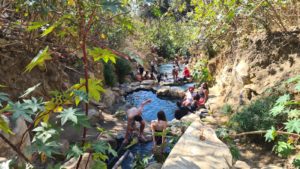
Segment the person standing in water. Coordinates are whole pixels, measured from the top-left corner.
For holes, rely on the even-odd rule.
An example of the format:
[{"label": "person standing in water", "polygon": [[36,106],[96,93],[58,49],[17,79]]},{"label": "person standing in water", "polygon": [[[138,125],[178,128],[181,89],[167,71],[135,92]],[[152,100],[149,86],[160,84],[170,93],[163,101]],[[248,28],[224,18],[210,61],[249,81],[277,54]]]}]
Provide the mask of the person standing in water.
[{"label": "person standing in water", "polygon": [[139,135],[139,139],[142,141],[146,141],[144,134],[145,122],[142,117],[142,112],[144,108],[145,105],[150,103],[151,101],[151,99],[149,99],[145,101],[137,108],[138,107],[133,107],[127,110],[127,127],[125,137],[123,143],[127,145],[130,138],[135,127],[135,123],[136,121],[140,123]]},{"label": "person standing in water", "polygon": [[[165,143],[165,131],[168,125],[166,117],[164,111],[159,111],[157,114],[157,120],[153,120],[151,123],[151,127],[153,140],[153,146],[154,150],[157,146],[163,145],[161,144]],[[162,134],[161,135],[156,132],[162,132]]]}]

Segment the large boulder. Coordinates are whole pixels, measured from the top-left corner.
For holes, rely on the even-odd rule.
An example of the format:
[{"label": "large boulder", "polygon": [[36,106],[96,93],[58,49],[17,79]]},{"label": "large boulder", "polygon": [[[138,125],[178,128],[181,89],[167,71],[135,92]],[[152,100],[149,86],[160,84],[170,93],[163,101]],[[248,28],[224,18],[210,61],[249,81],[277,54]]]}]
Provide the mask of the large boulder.
[{"label": "large boulder", "polygon": [[232,167],[232,157],[230,151],[226,145],[221,141],[217,137],[214,130],[201,124],[200,120],[195,120],[187,129],[172,150],[164,164],[163,163],[162,169],[200,169],[198,168],[205,169],[228,169]]},{"label": "large boulder", "polygon": [[185,92],[182,88],[176,87],[163,86],[162,88],[161,86],[161,88],[157,90],[156,94],[159,96],[165,97],[178,98],[183,98],[185,94]]},{"label": "large boulder", "polygon": [[141,83],[141,85],[154,85],[156,83],[155,80],[143,80]]},{"label": "large boulder", "polygon": [[243,84],[244,85],[251,83],[250,78],[249,69],[250,71],[249,64],[247,63],[243,60],[242,60],[239,62],[238,63],[234,69],[233,74],[235,78],[235,80]]}]

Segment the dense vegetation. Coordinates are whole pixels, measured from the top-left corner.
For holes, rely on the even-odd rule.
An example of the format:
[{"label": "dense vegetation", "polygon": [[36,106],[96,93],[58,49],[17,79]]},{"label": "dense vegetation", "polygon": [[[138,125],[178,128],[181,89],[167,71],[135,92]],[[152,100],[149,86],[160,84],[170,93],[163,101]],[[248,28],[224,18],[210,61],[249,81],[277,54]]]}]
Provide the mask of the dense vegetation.
[{"label": "dense vegetation", "polygon": [[[19,158],[34,166],[42,164],[46,167],[50,167],[49,159],[54,159],[54,155],[58,153],[60,145],[59,140],[61,129],[66,125],[72,125],[82,129],[82,141],[74,143],[69,150],[62,155],[69,159],[74,157],[79,159],[77,165],[78,169],[84,153],[88,153],[95,162],[95,168],[105,168],[107,159],[117,154],[106,141],[86,141],[87,129],[91,127],[88,120],[88,112],[91,101],[99,101],[104,90],[102,80],[110,86],[125,82],[127,77],[132,71],[131,64],[127,61],[138,60],[135,55],[126,51],[124,46],[128,45],[128,39],[133,47],[139,49],[147,49],[159,56],[169,59],[179,56],[188,57],[202,53],[204,58],[195,65],[194,78],[200,81],[214,81],[207,67],[207,59],[213,58],[223,48],[227,47],[234,48],[237,36],[248,34],[250,30],[263,30],[269,33],[277,31],[287,31],[286,25],[294,22],[282,17],[282,13],[293,12],[287,9],[297,1],[281,0],[274,1],[266,0],[261,1],[251,0],[247,1],[235,0],[224,1],[220,0],[186,0],[182,1],[128,0],[116,1],[112,0],[52,0],[48,1],[26,0],[5,0],[0,4],[1,24],[1,30],[0,37],[9,43],[2,46],[18,43],[32,61],[24,68],[24,74],[29,73],[35,69],[46,70],[48,62],[77,62],[73,66],[78,67],[82,76],[78,82],[69,86],[63,91],[47,91],[47,97],[30,95],[39,85],[34,86],[18,96],[10,96],[9,93],[0,92],[0,120],[1,138],[17,152]],[[276,152],[282,156],[287,157],[297,144],[300,131],[299,110],[299,102],[292,100],[292,95],[287,93],[274,102],[276,98],[268,97],[257,101],[247,107],[243,108],[239,114],[232,116],[233,126],[238,121],[238,131],[266,130],[266,141],[276,141]],[[39,155],[35,160],[30,159],[15,145],[5,138],[4,134],[14,134],[4,116],[7,112],[11,114],[12,119],[24,118],[29,125],[27,132],[33,136],[31,140],[32,144],[29,148],[30,152]],[[104,80],[91,75],[92,65],[97,62],[102,63]],[[299,76],[289,81],[289,83],[297,83],[295,90],[299,93]],[[0,90],[10,86],[10,84],[0,84]],[[243,123],[250,115],[252,124]],[[103,134],[104,130],[98,127],[99,135]],[[299,159],[294,163],[299,165]],[[254,121],[258,126],[253,125]],[[283,136],[279,136],[283,132]]]}]

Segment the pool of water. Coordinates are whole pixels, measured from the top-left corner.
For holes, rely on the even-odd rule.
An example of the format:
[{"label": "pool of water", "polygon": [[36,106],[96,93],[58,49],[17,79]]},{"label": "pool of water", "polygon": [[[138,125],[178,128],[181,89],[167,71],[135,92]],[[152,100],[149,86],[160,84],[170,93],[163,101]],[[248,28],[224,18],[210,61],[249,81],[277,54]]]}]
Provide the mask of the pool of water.
[{"label": "pool of water", "polygon": [[174,119],[174,112],[177,108],[176,103],[177,100],[167,100],[160,98],[158,98],[156,94],[151,91],[145,91],[141,90],[133,93],[126,96],[126,101],[132,105],[134,106],[138,106],[144,101],[148,99],[151,99],[152,101],[151,103],[146,105],[142,113],[142,116],[144,120],[149,122],[152,120],[158,119],[157,118],[157,112],[161,110],[163,110],[165,113],[168,121]]}]

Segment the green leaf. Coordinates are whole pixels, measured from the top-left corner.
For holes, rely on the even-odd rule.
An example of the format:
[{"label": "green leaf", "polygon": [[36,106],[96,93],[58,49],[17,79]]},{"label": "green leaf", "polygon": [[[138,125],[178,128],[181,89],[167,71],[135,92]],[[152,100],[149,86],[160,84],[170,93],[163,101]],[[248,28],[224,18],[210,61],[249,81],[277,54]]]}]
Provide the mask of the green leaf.
[{"label": "green leaf", "polygon": [[34,112],[30,110],[27,109],[24,105],[25,104],[21,104],[19,101],[15,103],[10,102],[9,105],[11,109],[11,110],[13,113],[12,118],[15,120],[19,118],[19,117],[23,117],[24,119],[25,120],[31,123],[33,122],[32,117],[31,119],[31,115],[34,115]]},{"label": "green leaf", "polygon": [[95,162],[92,167],[92,169],[107,169],[107,166],[105,162],[98,160],[96,161]]},{"label": "green leaf", "polygon": [[293,118],[299,118],[300,116],[300,110],[296,109],[293,109],[289,111],[288,114],[288,118],[292,119]]},{"label": "green leaf", "polygon": [[300,80],[295,86],[295,88],[294,89],[299,92],[300,92]]},{"label": "green leaf", "polygon": [[300,132],[300,119],[294,119],[292,120],[287,121],[289,122],[284,123],[285,125],[285,129],[289,132],[295,132],[299,134]]},{"label": "green leaf", "polygon": [[0,84],[0,88],[4,88],[7,87],[7,86]]},{"label": "green leaf", "polygon": [[29,152],[36,152],[40,154],[43,153],[48,157],[52,157],[52,153],[59,154],[58,149],[59,151],[60,146],[61,145],[54,141],[45,142],[47,143],[40,141],[42,140],[39,139],[35,140],[29,148]]},{"label": "green leaf", "polygon": [[14,134],[10,129],[8,124],[2,115],[0,113],[0,133],[2,131],[9,134]]},{"label": "green leaf", "polygon": [[47,35],[53,31],[58,25],[59,24],[54,23],[56,24],[54,24],[46,29],[45,29],[41,35],[41,37],[43,37]]},{"label": "green leaf", "polygon": [[48,23],[44,21],[42,22],[31,22],[27,28],[27,31],[30,31],[38,29],[43,26],[47,24]]},{"label": "green leaf", "polygon": [[42,126],[39,126],[33,129],[32,131],[36,132],[36,133],[33,138],[32,142],[35,142],[40,140],[42,143],[46,143],[47,142],[51,140],[49,139],[53,139],[57,134],[58,136],[58,131],[55,129],[50,125],[46,123],[42,122],[41,125]]},{"label": "green leaf", "polygon": [[274,107],[270,110],[271,115],[276,116],[283,113],[285,108],[285,106],[283,105],[278,105]]},{"label": "green leaf", "polygon": [[275,128],[272,126],[272,128],[268,130],[267,131],[265,135],[265,140],[268,142],[270,142],[274,140],[277,135]]},{"label": "green leaf", "polygon": [[107,152],[108,147],[108,143],[104,141],[97,141],[96,143],[92,144],[92,149],[96,152],[105,154],[106,150]]},{"label": "green leaf", "polygon": [[9,96],[8,98],[9,95],[5,93],[1,92],[0,93],[0,107],[4,106],[2,104],[2,102],[6,101],[4,102],[9,101],[10,101]]},{"label": "green leaf", "polygon": [[79,90],[73,90],[73,92],[75,95],[75,103],[77,107],[80,102],[81,101],[85,101],[83,102],[88,103],[88,96],[85,91]]},{"label": "green leaf", "polygon": [[23,100],[24,103],[23,104],[25,109],[29,109],[33,111],[34,113],[38,111],[44,111],[44,107],[42,101],[42,99],[37,100],[35,97],[31,97],[33,98],[30,100]]},{"label": "green leaf", "polygon": [[49,53],[48,52],[49,47],[47,46],[45,49],[40,51],[37,56],[35,56],[31,62],[26,66],[25,72],[30,72],[33,68],[37,66],[44,67],[45,65],[45,61],[50,60],[51,60],[51,57]]},{"label": "green leaf", "polygon": [[71,121],[76,124],[77,124],[78,120],[76,114],[78,110],[76,109],[74,109],[71,107],[67,109],[65,109],[56,117],[61,118],[61,124],[64,125],[67,121]]},{"label": "green leaf", "polygon": [[76,144],[72,146],[72,147],[67,154],[67,159],[70,159],[71,157],[75,157],[76,159],[80,157],[84,153],[82,149],[80,149]]},{"label": "green leaf", "polygon": [[39,83],[34,86],[27,89],[24,93],[24,94],[19,97],[19,98],[23,98],[27,96],[32,92],[38,87],[39,87],[41,83]]},{"label": "green leaf", "polygon": [[295,82],[300,81],[300,75],[298,75],[296,76],[291,78],[286,81],[286,83],[291,83]]},{"label": "green leaf", "polygon": [[277,105],[284,105],[286,102],[290,100],[290,95],[288,94],[286,94],[282,96],[277,99],[276,104]]},{"label": "green leaf", "polygon": [[[99,101],[101,97],[100,93],[105,91],[102,87],[102,85],[101,80],[95,79],[94,78],[90,78],[89,80],[88,78],[88,85],[89,91],[88,95],[90,99],[94,99],[95,101]],[[85,86],[85,79],[80,79],[80,83],[73,86],[74,90],[75,89],[81,90],[85,92],[86,91]]]},{"label": "green leaf", "polygon": [[116,63],[116,58],[117,56],[111,52],[111,51],[107,49],[103,49],[95,47],[93,49],[89,49],[88,51],[89,55],[93,57],[94,61],[99,61],[101,59],[105,62],[112,61],[110,62]]},{"label": "green leaf", "polygon": [[70,5],[71,6],[75,6],[75,1],[73,0],[67,0],[69,6]]},{"label": "green leaf", "polygon": [[137,144],[138,142],[138,140],[135,136],[135,139],[134,137],[128,146],[127,145],[125,149],[128,149],[133,146]]},{"label": "green leaf", "polygon": [[294,150],[294,146],[288,143],[281,141],[279,141],[277,145],[274,147],[275,151],[280,157],[284,157],[285,158],[289,156],[292,152]]}]

